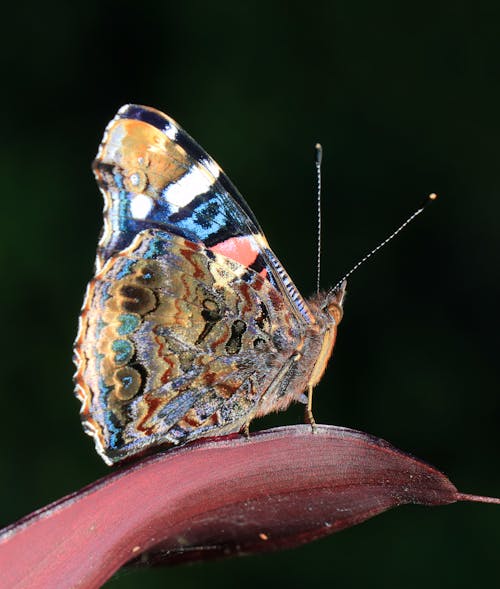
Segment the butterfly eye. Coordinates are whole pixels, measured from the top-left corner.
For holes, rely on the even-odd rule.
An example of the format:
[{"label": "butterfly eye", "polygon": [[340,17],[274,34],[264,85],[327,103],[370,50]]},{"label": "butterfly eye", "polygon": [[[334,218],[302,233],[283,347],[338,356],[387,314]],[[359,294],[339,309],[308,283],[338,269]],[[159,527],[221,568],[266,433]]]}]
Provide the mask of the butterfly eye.
[{"label": "butterfly eye", "polygon": [[337,325],[341,322],[343,315],[343,310],[342,306],[335,302],[332,302],[328,304],[327,308],[328,312],[334,320],[336,325]]}]

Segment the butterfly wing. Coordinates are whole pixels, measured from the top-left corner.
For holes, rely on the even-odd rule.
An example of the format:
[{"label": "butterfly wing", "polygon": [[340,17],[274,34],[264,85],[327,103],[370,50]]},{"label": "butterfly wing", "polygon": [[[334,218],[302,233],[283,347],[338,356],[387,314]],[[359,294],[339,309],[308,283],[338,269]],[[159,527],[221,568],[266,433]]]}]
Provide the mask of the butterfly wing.
[{"label": "butterfly wing", "polygon": [[96,265],[98,271],[109,257],[127,247],[141,230],[152,228],[166,230],[195,242],[240,263],[263,276],[289,301],[297,318],[307,323],[314,323],[314,318],[305,302],[269,246],[249,206],[217,164],[174,120],[157,110],[145,106],[127,105],[120,109],[108,126],[94,165],[97,181],[105,199],[104,226],[98,250]]},{"label": "butterfly wing", "polygon": [[94,437],[98,451],[109,464],[159,444],[179,444],[214,432],[220,434],[238,430],[257,413],[266,413],[266,394],[273,409],[290,404],[292,391],[287,391],[287,384],[298,368],[293,354],[303,336],[303,323],[297,320],[288,303],[266,278],[236,261],[178,235],[157,229],[146,229],[138,234],[129,246],[109,258],[90,284],[82,313],[80,331],[76,344],[78,370],[76,375],[77,393],[82,403],[82,417],[86,431]]}]

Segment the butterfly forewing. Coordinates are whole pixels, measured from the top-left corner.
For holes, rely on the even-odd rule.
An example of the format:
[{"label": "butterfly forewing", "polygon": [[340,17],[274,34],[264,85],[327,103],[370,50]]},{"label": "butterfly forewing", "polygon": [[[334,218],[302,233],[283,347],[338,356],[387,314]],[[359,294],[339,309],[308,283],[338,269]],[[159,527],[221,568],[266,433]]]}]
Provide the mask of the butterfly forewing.
[{"label": "butterfly forewing", "polygon": [[309,323],[312,319],[310,311],[280,263],[271,251],[258,223],[246,202],[218,165],[173,119],[154,109],[135,105],[123,106],[108,126],[94,165],[97,180],[106,201],[104,228],[98,251],[97,264],[98,269],[109,256],[127,246],[139,231],[151,227],[165,229],[194,241],[201,241],[204,245],[237,261],[262,274],[296,306],[296,311]]}]

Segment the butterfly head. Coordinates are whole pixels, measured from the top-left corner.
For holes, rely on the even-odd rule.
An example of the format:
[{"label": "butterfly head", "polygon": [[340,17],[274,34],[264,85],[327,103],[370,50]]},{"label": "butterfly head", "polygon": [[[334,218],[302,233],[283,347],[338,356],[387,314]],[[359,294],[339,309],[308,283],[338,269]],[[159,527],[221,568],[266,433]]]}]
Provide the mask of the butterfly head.
[{"label": "butterfly head", "polygon": [[335,325],[338,325],[342,319],[343,315],[343,305],[347,284],[345,280],[339,286],[329,291],[324,298],[324,301],[321,310],[333,321]]}]

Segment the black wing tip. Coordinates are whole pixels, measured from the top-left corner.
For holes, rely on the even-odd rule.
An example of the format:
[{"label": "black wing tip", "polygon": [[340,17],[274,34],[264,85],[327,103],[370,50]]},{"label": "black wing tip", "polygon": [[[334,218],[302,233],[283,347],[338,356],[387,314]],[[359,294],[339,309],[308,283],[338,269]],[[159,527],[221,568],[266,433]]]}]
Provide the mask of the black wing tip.
[{"label": "black wing tip", "polygon": [[165,114],[158,110],[148,106],[133,104],[125,104],[118,110],[116,118],[123,119],[131,119],[145,122],[162,131],[173,126],[172,120]]}]

